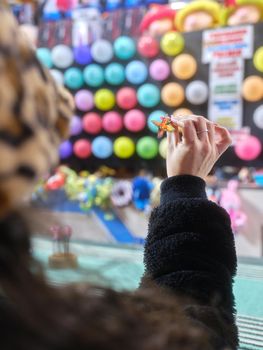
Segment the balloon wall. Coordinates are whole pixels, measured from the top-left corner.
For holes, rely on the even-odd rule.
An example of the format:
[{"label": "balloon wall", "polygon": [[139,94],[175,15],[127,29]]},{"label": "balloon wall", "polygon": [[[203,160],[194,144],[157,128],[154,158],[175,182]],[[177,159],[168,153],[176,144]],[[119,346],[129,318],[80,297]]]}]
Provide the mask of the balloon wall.
[{"label": "balloon wall", "polygon": [[[153,170],[165,166],[166,141],[157,139],[157,128],[152,122],[167,114],[187,114],[191,113],[207,115],[209,93],[208,64],[201,64],[201,50],[202,32],[181,33],[169,31],[158,40],[145,34],[138,37],[132,37],[121,35],[111,40],[99,38],[88,45],[80,45],[73,48],[60,42],[49,48],[40,45],[37,51],[38,58],[50,69],[53,76],[59,84],[64,84],[74,95],[76,107],[76,115],[72,118],[70,139],[62,144],[60,148],[61,160],[78,170],[85,167],[95,168],[102,164],[117,168],[124,167],[136,168],[147,167]],[[225,157],[221,160],[221,164],[244,165],[248,160],[250,165],[263,164],[261,153],[263,137],[263,102],[262,51],[261,35],[263,23],[255,24],[255,51],[253,60],[246,60],[245,77],[242,89],[244,104],[243,124],[250,127],[252,136],[239,145],[229,150]]]}]

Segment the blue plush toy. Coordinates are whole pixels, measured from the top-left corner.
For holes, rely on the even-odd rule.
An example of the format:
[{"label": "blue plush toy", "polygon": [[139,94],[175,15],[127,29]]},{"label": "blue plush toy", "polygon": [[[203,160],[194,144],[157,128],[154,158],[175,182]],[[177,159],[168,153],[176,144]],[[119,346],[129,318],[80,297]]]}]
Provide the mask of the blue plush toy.
[{"label": "blue plush toy", "polygon": [[151,182],[146,178],[141,176],[139,176],[133,179],[133,201],[135,208],[142,211],[145,210],[150,203],[150,194],[153,186]]}]

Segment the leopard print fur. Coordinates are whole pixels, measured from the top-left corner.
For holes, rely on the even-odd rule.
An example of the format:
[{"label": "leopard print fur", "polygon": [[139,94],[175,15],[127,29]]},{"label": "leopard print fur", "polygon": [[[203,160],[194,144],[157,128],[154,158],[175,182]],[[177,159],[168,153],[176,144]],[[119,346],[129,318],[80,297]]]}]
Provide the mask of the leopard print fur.
[{"label": "leopard print fur", "polygon": [[12,15],[4,6],[0,4],[0,216],[5,214],[20,202],[21,198],[31,189],[37,179],[58,163],[58,147],[62,139],[67,137],[68,126],[74,107],[73,100],[68,92],[61,87],[57,86],[48,72],[41,66],[34,53],[20,32],[15,19]]}]

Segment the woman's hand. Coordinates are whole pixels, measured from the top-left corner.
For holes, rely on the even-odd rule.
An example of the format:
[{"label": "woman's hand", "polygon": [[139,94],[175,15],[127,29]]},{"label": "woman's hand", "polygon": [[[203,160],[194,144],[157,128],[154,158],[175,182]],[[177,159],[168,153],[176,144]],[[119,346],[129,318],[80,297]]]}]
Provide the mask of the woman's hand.
[{"label": "woman's hand", "polygon": [[179,131],[171,132],[167,133],[168,140],[167,157],[167,173],[168,177],[179,175],[191,175],[198,176],[204,179],[208,175],[216,161],[226,150],[232,142],[231,135],[227,129],[211,122],[202,116],[197,116],[193,116],[176,118],[172,121],[179,126],[182,137],[180,137]]}]

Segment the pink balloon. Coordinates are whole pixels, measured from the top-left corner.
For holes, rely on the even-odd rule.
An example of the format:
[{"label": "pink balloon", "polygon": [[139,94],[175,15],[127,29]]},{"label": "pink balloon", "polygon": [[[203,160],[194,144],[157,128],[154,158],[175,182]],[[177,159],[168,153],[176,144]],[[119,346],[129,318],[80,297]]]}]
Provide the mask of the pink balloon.
[{"label": "pink balloon", "polygon": [[162,81],[166,79],[167,79],[170,74],[170,67],[168,63],[165,60],[161,59],[157,59],[152,62],[149,69],[150,75],[152,78],[158,81]]},{"label": "pink balloon", "polygon": [[73,146],[74,153],[77,157],[82,159],[87,158],[91,155],[91,145],[89,141],[85,139],[79,139],[79,140],[75,142],[74,147]]},{"label": "pink balloon", "polygon": [[76,107],[81,111],[87,111],[93,108],[94,107],[93,94],[88,90],[80,90],[76,93],[75,98]]},{"label": "pink balloon", "polygon": [[146,123],[146,119],[145,114],[141,111],[137,109],[134,109],[127,112],[124,117],[124,124],[127,130],[128,129],[129,131],[136,132],[140,131],[145,128]]},{"label": "pink balloon", "polygon": [[117,93],[116,100],[117,98],[117,103],[120,108],[125,109],[127,110],[135,107],[137,103],[137,98],[135,89],[134,89],[130,87],[123,87],[125,88],[121,88]]},{"label": "pink balloon", "polygon": [[100,115],[96,113],[92,112],[91,113],[87,113],[83,118],[83,128],[87,133],[94,134],[94,135],[99,133],[101,131],[102,127],[102,121]]},{"label": "pink balloon", "polygon": [[102,120],[102,125],[105,131],[106,131],[109,133],[117,133],[122,129],[123,125],[123,123],[121,115],[119,113],[112,111],[105,113]]},{"label": "pink balloon", "polygon": [[244,139],[237,142],[235,146],[235,152],[238,157],[243,160],[247,161],[256,159],[260,154],[262,150],[262,146],[260,141],[257,137],[253,136],[248,136],[248,137]]}]

